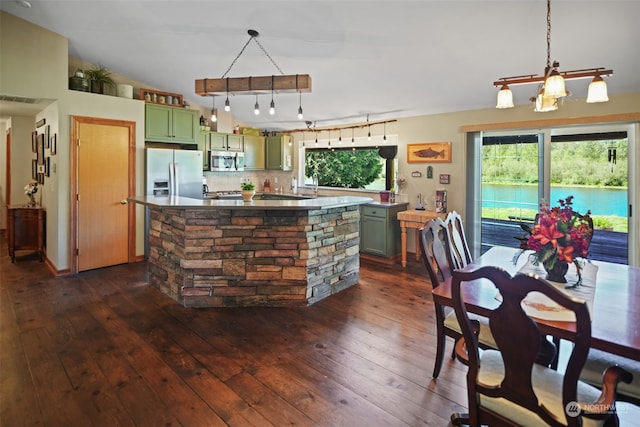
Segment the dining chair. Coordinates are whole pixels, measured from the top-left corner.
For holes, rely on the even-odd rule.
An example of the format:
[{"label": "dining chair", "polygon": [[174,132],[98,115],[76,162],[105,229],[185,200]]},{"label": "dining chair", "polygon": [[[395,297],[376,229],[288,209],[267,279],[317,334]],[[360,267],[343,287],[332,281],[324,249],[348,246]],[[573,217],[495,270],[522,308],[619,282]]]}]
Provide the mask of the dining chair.
[{"label": "dining chair", "polygon": [[583,381],[597,387],[601,386],[599,380],[605,370],[608,366],[617,365],[631,373],[633,376],[631,383],[620,383],[618,387],[618,392],[617,396],[619,400],[630,402],[636,405],[640,405],[640,362],[635,360],[616,355],[592,348],[589,352],[585,365],[579,378]]},{"label": "dining chair", "polygon": [[[572,298],[539,277],[519,274],[513,277],[499,267],[485,266],[473,271],[454,270],[452,274],[452,295],[453,305],[463,333],[463,338],[456,347],[457,356],[461,358],[467,357],[468,364],[467,381],[469,425],[517,425],[586,426],[617,425],[615,406],[616,385],[620,381],[631,382],[631,374],[620,367],[614,366],[608,368],[602,377],[603,391],[578,379],[587,357],[591,338],[591,322],[587,301]],[[531,293],[541,293],[574,314],[576,319],[575,332],[572,339],[574,344],[564,373],[536,364],[541,333],[535,321],[525,311],[523,301]],[[479,352],[478,339],[462,296],[468,286],[477,286],[478,280],[482,280],[484,285],[493,284],[500,295],[500,304],[488,313],[489,324],[498,349]]]},{"label": "dining chair", "polygon": [[461,215],[455,211],[451,211],[447,215],[444,221],[448,228],[450,239],[450,246],[449,250],[453,268],[456,269],[464,268],[468,264],[472,262],[472,258],[465,235],[463,223]]},{"label": "dining chair", "polygon": [[[437,288],[440,284],[451,277],[451,270],[447,256],[448,244],[448,230],[442,219],[436,218],[426,222],[424,226],[419,230],[419,239],[422,257],[433,289]],[[443,362],[447,336],[453,338],[455,342],[463,335],[452,308],[439,304],[434,301],[436,315],[437,339],[436,356],[432,378],[438,378]],[[480,344],[482,348],[489,348],[496,347],[488,327],[486,319],[480,319]],[[456,356],[452,350],[452,358]]]}]

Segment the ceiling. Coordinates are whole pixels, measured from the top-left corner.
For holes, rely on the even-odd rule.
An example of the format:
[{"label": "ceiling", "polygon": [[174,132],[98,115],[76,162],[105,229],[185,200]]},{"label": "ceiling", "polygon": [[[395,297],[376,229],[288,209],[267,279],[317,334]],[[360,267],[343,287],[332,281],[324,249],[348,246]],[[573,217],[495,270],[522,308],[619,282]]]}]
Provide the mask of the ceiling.
[{"label": "ceiling", "polygon": [[[267,115],[270,95],[260,95],[261,116],[253,115],[254,96],[230,96],[233,114],[238,120],[262,129],[283,130],[305,127],[304,121],[312,121],[318,127],[354,124],[406,117],[495,107],[497,89],[491,83],[501,77],[543,73],[546,62],[546,4],[544,0],[353,1],[133,0],[27,0],[31,7],[25,7],[25,0],[0,0],[0,9],[62,35],[69,39],[69,55],[87,62],[102,65],[112,71],[161,90],[183,94],[187,101],[211,109],[213,99],[194,95],[195,79],[222,77],[249,39],[247,30],[254,29],[260,33],[258,40],[284,74],[311,74],[314,90],[302,95],[303,121],[296,119],[300,99],[297,94],[275,94],[276,116]],[[560,61],[560,70],[606,67],[614,70],[613,76],[607,79],[609,94],[640,92],[640,24],[640,0],[552,0],[551,60]],[[226,76],[276,75],[280,73],[256,43],[251,42]],[[515,104],[526,104],[536,91],[534,84],[512,86]],[[585,98],[589,80],[573,80],[566,83],[574,98]],[[225,97],[216,97],[216,107],[222,107]]]}]

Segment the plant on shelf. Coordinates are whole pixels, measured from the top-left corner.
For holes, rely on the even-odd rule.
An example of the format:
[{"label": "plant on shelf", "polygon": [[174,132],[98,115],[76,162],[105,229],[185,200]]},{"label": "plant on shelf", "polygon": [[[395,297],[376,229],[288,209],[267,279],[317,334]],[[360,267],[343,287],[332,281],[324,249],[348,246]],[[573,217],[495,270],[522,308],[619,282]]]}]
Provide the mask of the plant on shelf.
[{"label": "plant on shelf", "polygon": [[566,283],[565,275],[569,264],[573,262],[576,267],[578,276],[578,281],[574,286],[580,285],[582,280],[581,267],[577,260],[577,257],[587,258],[593,230],[592,222],[590,218],[590,211],[583,215],[573,211],[572,204],[573,196],[568,196],[565,200],[559,199],[559,206],[550,208],[542,202],[536,224],[532,227],[524,224],[520,226],[529,236],[517,237],[521,242],[521,249],[534,251],[531,255],[534,265],[542,264],[548,274],[547,279],[556,282]]},{"label": "plant on shelf", "polygon": [[241,193],[243,200],[243,201],[247,202],[252,200],[255,194],[255,185],[251,181],[241,182]]},{"label": "plant on shelf", "polygon": [[113,88],[115,87],[115,83],[111,76],[111,72],[101,65],[98,65],[88,70],[85,70],[84,75],[89,79],[90,91],[94,93],[104,94],[107,86]]}]

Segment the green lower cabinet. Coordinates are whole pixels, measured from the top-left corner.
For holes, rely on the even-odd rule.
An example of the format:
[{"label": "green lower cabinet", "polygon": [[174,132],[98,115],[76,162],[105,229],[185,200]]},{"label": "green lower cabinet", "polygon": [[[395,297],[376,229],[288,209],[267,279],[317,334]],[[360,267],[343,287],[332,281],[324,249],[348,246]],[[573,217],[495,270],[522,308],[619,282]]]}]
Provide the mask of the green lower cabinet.
[{"label": "green lower cabinet", "polygon": [[407,209],[409,203],[396,203],[392,204],[384,203],[372,203],[361,205],[360,211],[361,215],[360,222],[360,252],[387,258],[391,258],[401,253],[401,233],[397,213]]}]

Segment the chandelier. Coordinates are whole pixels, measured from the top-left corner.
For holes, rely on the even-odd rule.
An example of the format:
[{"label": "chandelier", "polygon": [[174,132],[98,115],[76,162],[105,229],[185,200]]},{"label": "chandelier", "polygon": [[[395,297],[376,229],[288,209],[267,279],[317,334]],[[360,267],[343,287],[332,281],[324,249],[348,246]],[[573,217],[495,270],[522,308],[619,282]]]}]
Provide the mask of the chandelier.
[{"label": "chandelier", "polygon": [[499,88],[496,108],[502,109],[514,107],[512,93],[508,85],[538,83],[537,93],[529,99],[535,106],[534,111],[539,112],[553,111],[558,109],[558,101],[571,94],[565,88],[565,80],[571,79],[592,78],[588,91],[586,102],[591,103],[604,102],[608,101],[607,87],[602,77],[612,75],[614,71],[601,67],[567,71],[558,71],[559,63],[555,60],[552,64],[550,60],[551,28],[551,13],[550,0],[547,0],[547,14],[546,18],[547,28],[546,36],[547,48],[546,65],[543,76],[535,74],[501,78],[492,84]]},{"label": "chandelier", "polygon": [[[269,111],[271,115],[275,114],[275,105],[274,94],[287,93],[299,93],[299,103],[297,114],[298,119],[303,119],[302,94],[311,92],[311,77],[307,74],[285,75],[280,68],[257,39],[259,35],[258,31],[249,28],[248,33],[250,37],[221,78],[208,78],[195,80],[195,93],[202,96],[213,96],[212,121],[216,121],[215,95],[225,95],[224,111],[231,112],[231,104],[229,100],[229,95],[248,95],[255,96],[254,114],[259,115],[260,111],[258,99],[259,94],[271,94],[271,99]],[[237,77],[231,78],[227,76],[234,65],[252,40],[256,43],[281,75]]]}]

